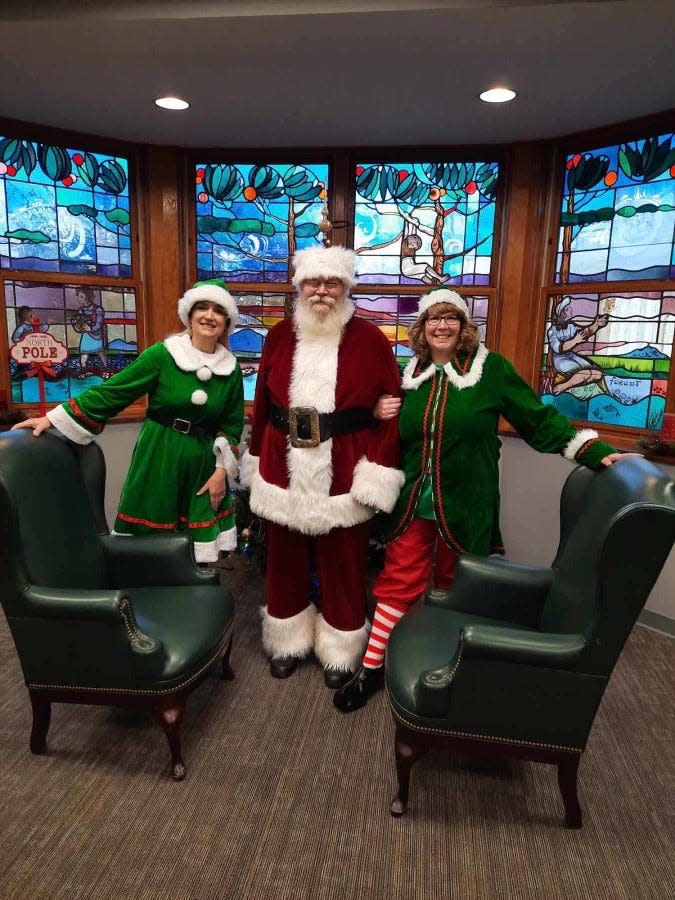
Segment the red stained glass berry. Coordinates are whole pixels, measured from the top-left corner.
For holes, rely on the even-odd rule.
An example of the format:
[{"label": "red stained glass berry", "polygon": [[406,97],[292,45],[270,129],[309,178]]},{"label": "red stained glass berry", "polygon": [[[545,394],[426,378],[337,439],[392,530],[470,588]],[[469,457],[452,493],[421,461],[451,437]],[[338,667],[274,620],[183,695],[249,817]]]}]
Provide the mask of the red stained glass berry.
[{"label": "red stained glass berry", "polygon": [[361,176],[362,175],[364,171],[364,167],[360,166],[357,166],[356,169],[356,174],[357,176]]},{"label": "red stained glass berry", "polygon": [[77,166],[81,166],[84,162],[85,159],[83,155],[79,153],[75,153],[73,157],[73,161]]},{"label": "red stained glass berry", "polygon": [[11,176],[17,175],[16,174],[16,167],[13,165],[8,165],[7,168],[7,174]]},{"label": "red stained glass berry", "polygon": [[477,186],[475,181],[470,181],[466,186],[466,191],[467,195],[471,195],[475,193],[477,189]]}]

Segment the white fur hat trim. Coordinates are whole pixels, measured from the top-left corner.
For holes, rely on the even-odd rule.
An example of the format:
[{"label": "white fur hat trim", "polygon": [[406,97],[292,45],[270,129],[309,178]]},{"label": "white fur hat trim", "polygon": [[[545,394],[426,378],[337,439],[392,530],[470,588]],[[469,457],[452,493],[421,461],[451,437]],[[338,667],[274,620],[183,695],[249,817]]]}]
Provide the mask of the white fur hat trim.
[{"label": "white fur hat trim", "polygon": [[355,265],[356,255],[353,251],[340,246],[326,247],[317,246],[299,251],[293,257],[294,272],[292,282],[295,287],[299,288],[303,281],[313,278],[340,278],[348,291],[355,283]]},{"label": "white fur hat trim", "polygon": [[470,317],[468,305],[464,298],[456,292],[445,288],[441,288],[436,290],[431,291],[420,299],[418,311],[418,318],[422,316],[430,307],[443,303],[453,305],[470,320]]},{"label": "white fur hat trim", "polygon": [[191,396],[191,400],[192,404],[197,406],[201,406],[207,404],[208,396],[206,392],[202,390],[195,390]]},{"label": "white fur hat trim", "polygon": [[204,366],[199,368],[196,373],[199,380],[205,382],[210,380],[213,374],[210,368]]},{"label": "white fur hat trim", "polygon": [[185,327],[189,328],[189,316],[194,304],[200,301],[210,301],[221,305],[225,310],[230,321],[226,334],[230,335],[236,326],[238,313],[236,302],[229,292],[213,284],[201,284],[188,290],[178,301],[178,316]]}]

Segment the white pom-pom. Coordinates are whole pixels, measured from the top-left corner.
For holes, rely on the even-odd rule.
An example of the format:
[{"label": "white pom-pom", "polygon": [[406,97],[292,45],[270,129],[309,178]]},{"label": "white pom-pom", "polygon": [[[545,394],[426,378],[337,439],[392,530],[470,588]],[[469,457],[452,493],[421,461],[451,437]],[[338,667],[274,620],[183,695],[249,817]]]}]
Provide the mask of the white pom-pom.
[{"label": "white pom-pom", "polygon": [[210,380],[213,374],[211,370],[206,366],[202,366],[204,367],[199,368],[196,373],[199,380],[204,382]]},{"label": "white pom-pom", "polygon": [[207,393],[202,390],[195,390],[191,396],[191,401],[193,405],[201,406],[206,404],[208,397]]}]

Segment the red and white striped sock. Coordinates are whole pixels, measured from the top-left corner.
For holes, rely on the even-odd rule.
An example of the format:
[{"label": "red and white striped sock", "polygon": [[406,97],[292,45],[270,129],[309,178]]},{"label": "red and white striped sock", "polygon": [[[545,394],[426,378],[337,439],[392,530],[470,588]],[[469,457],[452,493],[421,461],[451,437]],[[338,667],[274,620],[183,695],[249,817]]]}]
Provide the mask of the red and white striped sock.
[{"label": "red and white striped sock", "polygon": [[386,648],[391,632],[398,621],[404,615],[404,611],[394,608],[378,601],[373,619],[372,627],[369,640],[362,663],[364,667],[375,669],[383,665]]}]

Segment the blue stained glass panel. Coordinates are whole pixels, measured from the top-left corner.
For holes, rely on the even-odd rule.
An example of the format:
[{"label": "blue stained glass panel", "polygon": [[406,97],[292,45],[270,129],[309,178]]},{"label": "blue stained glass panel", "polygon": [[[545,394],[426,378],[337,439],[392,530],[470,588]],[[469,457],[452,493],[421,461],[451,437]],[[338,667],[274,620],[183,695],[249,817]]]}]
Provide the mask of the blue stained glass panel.
[{"label": "blue stained glass panel", "polygon": [[542,400],[553,405],[567,416],[595,424],[654,430],[661,429],[665,408],[675,326],[675,291],[594,293],[550,297],[540,387]]},{"label": "blue stained glass panel", "polygon": [[556,283],[573,283],[675,278],[675,134],[668,134],[567,155],[565,166],[556,270]]},{"label": "blue stained glass panel", "polygon": [[[102,382],[129,364],[137,355],[136,293],[130,288],[123,289],[109,285],[98,287],[17,281],[5,281],[5,300],[7,327],[10,348],[33,330],[48,333],[67,347],[69,357],[62,363],[53,365],[53,371],[45,374],[45,395],[47,403],[58,403],[78,395],[88,387]],[[12,403],[39,403],[39,382],[28,366],[21,365],[10,357]]]},{"label": "blue stained glass panel", "polygon": [[270,329],[284,318],[288,298],[285,294],[237,293],[233,295],[237,303],[239,314],[237,324],[230,338],[230,346],[238,360],[242,369],[244,385],[244,400],[253,402],[259,364],[265,340]]},{"label": "blue stained glass panel", "polygon": [[485,285],[490,284],[495,225],[496,193],[500,172],[497,162],[399,163],[363,163],[357,164],[355,172],[355,218],[354,247],[358,257],[357,274],[360,282],[409,285]]},{"label": "blue stained glass panel", "polygon": [[14,138],[0,138],[0,268],[102,275],[109,277],[131,277],[131,256],[128,252],[122,262],[118,254],[102,253],[102,248],[119,248],[122,237],[128,241],[130,235],[128,159]]},{"label": "blue stained glass panel", "polygon": [[197,274],[199,278],[223,277],[226,281],[279,283],[289,281],[289,261],[297,250],[320,243],[322,238],[318,225],[327,193],[330,172],[327,164],[234,165],[203,163],[196,167]]}]

